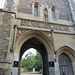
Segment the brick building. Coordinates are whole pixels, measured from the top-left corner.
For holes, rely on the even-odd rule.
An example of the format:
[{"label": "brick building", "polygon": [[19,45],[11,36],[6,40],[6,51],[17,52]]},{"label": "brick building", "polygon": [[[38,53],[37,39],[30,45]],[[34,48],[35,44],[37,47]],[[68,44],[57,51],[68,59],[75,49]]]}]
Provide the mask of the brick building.
[{"label": "brick building", "polygon": [[23,54],[26,50],[30,48],[34,48],[41,54],[43,62],[43,75],[75,75],[75,0],[6,0],[5,5],[3,9],[0,9],[0,75],[20,75],[20,68],[21,58]]}]

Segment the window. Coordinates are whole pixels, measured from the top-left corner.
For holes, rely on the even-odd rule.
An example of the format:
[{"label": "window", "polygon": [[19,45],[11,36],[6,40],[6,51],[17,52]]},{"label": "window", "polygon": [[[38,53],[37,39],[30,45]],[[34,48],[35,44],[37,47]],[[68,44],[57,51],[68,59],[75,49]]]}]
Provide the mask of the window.
[{"label": "window", "polygon": [[52,18],[55,19],[57,18],[57,11],[55,6],[53,4],[51,10]]},{"label": "window", "polygon": [[50,10],[52,11],[52,18],[55,18],[55,10],[54,9]]},{"label": "window", "polygon": [[37,2],[33,3],[33,13],[36,17],[38,14],[38,9],[39,7]]},{"label": "window", "polygon": [[34,15],[38,15],[38,7],[36,6],[34,6]]}]

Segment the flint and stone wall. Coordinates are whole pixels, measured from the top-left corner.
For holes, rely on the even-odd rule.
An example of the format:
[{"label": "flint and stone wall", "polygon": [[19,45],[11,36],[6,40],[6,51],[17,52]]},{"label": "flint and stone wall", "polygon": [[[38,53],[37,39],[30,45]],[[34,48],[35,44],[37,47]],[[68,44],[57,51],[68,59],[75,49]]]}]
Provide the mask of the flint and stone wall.
[{"label": "flint and stone wall", "polygon": [[[54,0],[6,0],[5,6],[2,12],[0,12],[0,75],[11,75],[13,71],[13,75],[18,75],[16,74],[18,69],[19,68],[14,68],[13,70],[13,65],[14,59],[17,60],[19,59],[13,57],[19,57],[19,53],[18,52],[14,52],[13,47],[15,43],[21,34],[30,30],[35,30],[40,31],[48,37],[52,42],[54,49],[55,47],[55,52],[58,52],[59,48],[63,46],[68,46],[74,50],[75,52],[75,35],[74,26],[73,28],[74,23],[71,20],[75,21],[75,1],[71,0],[67,1],[68,0],[56,0],[58,1]],[[49,10],[53,4],[56,8],[58,12],[58,18],[62,20],[65,20],[63,21],[58,21],[58,19],[54,20],[53,23],[46,22],[40,21],[37,21],[39,18],[38,17],[36,21],[36,18],[37,17],[33,17],[35,20],[35,21],[31,19],[26,18],[28,19],[27,20],[23,17],[30,17],[27,15],[32,15],[32,5],[34,2],[38,2],[40,7],[40,11],[43,13],[43,10],[41,10],[42,7],[48,7]],[[49,68],[50,74],[51,74],[55,75],[54,71],[55,73],[56,71],[56,75],[61,75],[59,74],[59,70],[58,63],[56,60],[55,65],[56,63],[55,68],[55,70],[51,68]],[[49,61],[54,59],[50,56],[54,54],[53,51],[52,52],[53,54],[49,54],[48,56]],[[71,63],[73,63],[73,69],[75,75],[75,60]],[[54,34],[52,36],[51,34],[51,30],[54,30]],[[26,14],[25,16],[21,15],[17,15],[18,13],[25,14]],[[15,28],[16,25],[16,30]],[[41,21],[41,17],[40,19]],[[43,16],[42,17],[43,19]]]},{"label": "flint and stone wall", "polygon": [[[56,0],[58,1],[54,0],[19,0],[18,9],[17,8],[18,12],[22,13],[31,14],[32,14],[32,10],[33,10],[32,6],[34,2],[38,2],[40,7],[44,6],[45,8],[45,5],[48,5],[48,8],[51,8],[52,5],[54,5],[58,11],[59,19],[68,20],[70,20],[69,16],[70,14],[70,10],[68,6],[69,6],[68,1],[64,0]],[[71,16],[70,15],[70,17],[71,17]]]},{"label": "flint and stone wall", "polygon": [[13,21],[13,14],[6,12],[0,12],[0,75],[10,75],[11,74],[11,70],[9,69],[11,69],[11,65],[12,61],[10,57],[11,57],[10,52],[10,36],[11,28]]}]

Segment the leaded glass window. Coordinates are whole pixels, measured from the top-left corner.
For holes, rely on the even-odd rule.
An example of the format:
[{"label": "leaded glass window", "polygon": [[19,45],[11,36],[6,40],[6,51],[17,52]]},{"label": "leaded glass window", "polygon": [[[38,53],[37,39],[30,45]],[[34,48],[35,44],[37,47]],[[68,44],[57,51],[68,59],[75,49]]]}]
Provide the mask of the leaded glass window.
[{"label": "leaded glass window", "polygon": [[38,7],[36,6],[34,6],[34,15],[38,15]]},{"label": "leaded glass window", "polygon": [[52,11],[52,18],[55,18],[55,12],[53,8]]}]

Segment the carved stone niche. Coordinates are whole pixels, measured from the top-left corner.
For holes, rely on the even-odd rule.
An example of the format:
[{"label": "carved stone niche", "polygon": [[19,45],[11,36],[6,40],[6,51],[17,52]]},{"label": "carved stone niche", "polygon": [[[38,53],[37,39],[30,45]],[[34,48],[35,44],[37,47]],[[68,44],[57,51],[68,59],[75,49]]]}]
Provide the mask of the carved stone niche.
[{"label": "carved stone niche", "polygon": [[44,16],[46,23],[48,20],[48,11],[46,7],[44,10]]}]

